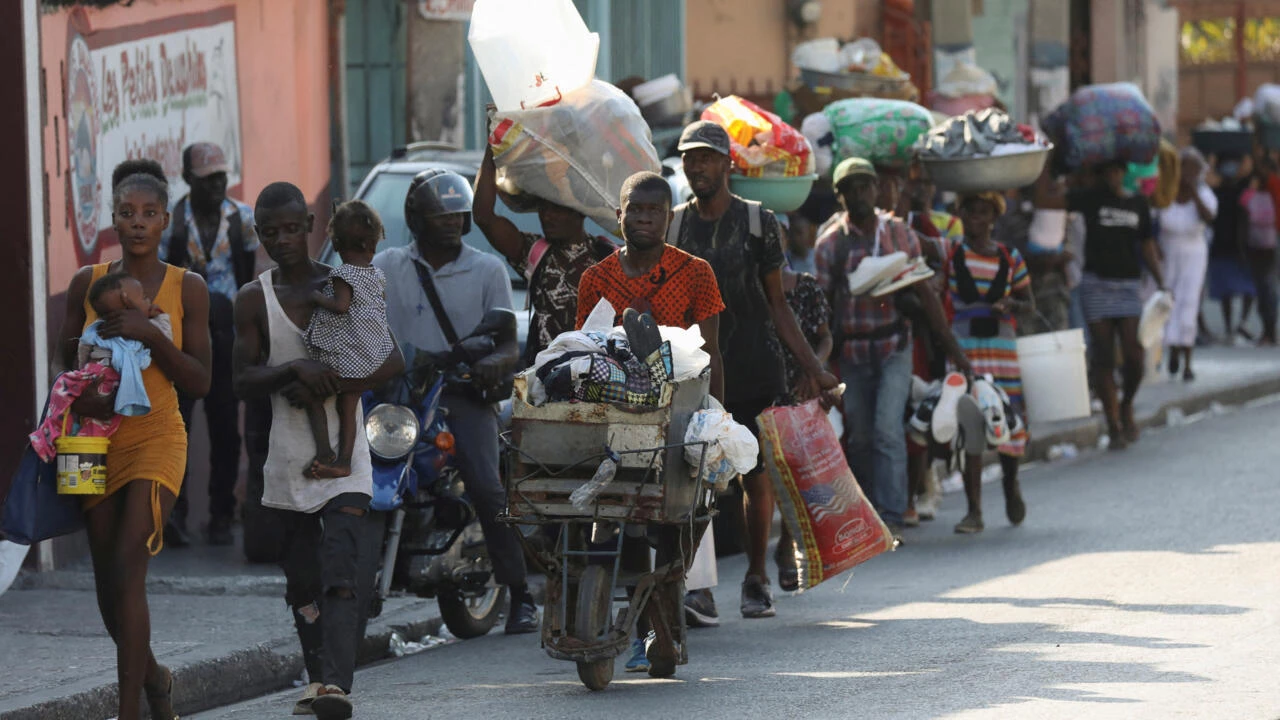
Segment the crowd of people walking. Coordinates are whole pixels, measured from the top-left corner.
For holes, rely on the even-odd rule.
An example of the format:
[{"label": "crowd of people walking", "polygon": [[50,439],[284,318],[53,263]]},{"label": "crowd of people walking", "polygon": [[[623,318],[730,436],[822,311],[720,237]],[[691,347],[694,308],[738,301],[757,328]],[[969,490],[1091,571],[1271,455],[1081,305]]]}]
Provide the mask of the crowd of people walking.
[{"label": "crowd of people walking", "polygon": [[[153,718],[172,718],[172,678],[150,651],[145,585],[148,559],[164,545],[185,546],[186,437],[195,400],[203,396],[212,447],[209,543],[231,543],[241,400],[270,407],[270,428],[262,458],[263,500],[285,532],[288,597],[312,682],[297,709],[322,717],[347,717],[366,575],[381,534],[367,524],[371,477],[357,398],[405,367],[404,349],[445,351],[489,310],[514,304],[504,262],[462,242],[472,221],[529,285],[533,319],[526,349],[506,338],[473,370],[492,382],[527,365],[561,333],[579,327],[598,299],[651,314],[660,324],[701,327],[711,359],[713,395],[748,429],[766,407],[832,394],[842,382],[846,456],[869,500],[895,536],[937,514],[930,462],[948,449],[908,430],[923,384],[941,382],[940,413],[951,384],[985,377],[1004,399],[1010,416],[996,439],[1008,522],[1017,525],[1028,516],[1017,473],[1029,439],[1016,345],[1018,335],[1082,327],[1090,340],[1091,382],[1116,449],[1139,440],[1134,405],[1146,365],[1138,326],[1146,294],[1167,289],[1174,299],[1164,338],[1167,371],[1191,382],[1193,349],[1210,342],[1276,344],[1276,207],[1280,200],[1276,152],[1206,158],[1192,147],[1179,151],[1180,176],[1171,202],[1159,209],[1126,182],[1126,164],[1109,163],[1060,178],[1048,171],[1031,187],[942,198],[921,165],[891,166],[848,157],[800,211],[780,217],[729,192],[730,138],[721,126],[701,120],[686,128],[677,146],[693,199],[677,206],[667,180],[649,172],[624,185],[618,213],[623,244],[586,234],[582,213],[544,201],[537,208],[542,234],[526,234],[494,210],[497,192],[492,154],[486,154],[474,187],[452,172],[432,170],[415,177],[404,203],[411,244],[375,254],[383,222],[359,200],[339,207],[327,230],[345,265],[337,271],[313,261],[307,244],[315,219],[298,189],[284,181],[265,187],[252,207],[226,197],[226,160],[218,146],[197,142],[182,153],[189,194],[171,203],[163,171],[151,160],[123,162],[115,174],[111,208],[124,257],[82,269],[70,284],[60,359],[65,371],[86,366],[78,344],[133,340],[150,352],[139,387],[150,413],[119,418],[117,403],[88,383],[66,399],[66,411],[111,424],[106,493],[86,506],[100,611],[118,649],[121,717],[136,717],[144,693]],[[483,527],[499,582],[511,588],[508,633],[535,632],[539,622],[514,530],[496,520],[506,500],[498,473],[498,420],[482,400],[458,393],[444,398],[458,442],[461,471]],[[739,609],[745,619],[777,614],[767,559],[773,514],[772,488],[760,465],[743,478],[746,564]],[[982,532],[982,446],[957,448],[968,508],[955,532]],[[857,291],[848,279],[891,253],[904,253],[914,276],[884,292]],[[715,599],[705,587],[684,598],[688,618],[695,627],[720,623]],[[797,588],[796,545],[786,532],[773,559],[782,589]],[[1204,292],[1221,304],[1225,334],[1208,335],[1200,311]],[[959,403],[954,424],[982,426],[978,407]],[[1262,323],[1257,338],[1246,327],[1255,306]],[[642,647],[627,669],[645,669]]]}]

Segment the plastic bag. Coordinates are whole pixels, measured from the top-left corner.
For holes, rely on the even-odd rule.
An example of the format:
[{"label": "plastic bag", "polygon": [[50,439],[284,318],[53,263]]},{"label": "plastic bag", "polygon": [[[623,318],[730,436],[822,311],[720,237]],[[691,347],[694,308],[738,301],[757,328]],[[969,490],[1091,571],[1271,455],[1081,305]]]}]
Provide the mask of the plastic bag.
[{"label": "plastic bag", "polygon": [[990,98],[996,95],[998,91],[998,84],[994,76],[990,72],[962,59],[956,62],[954,66],[938,83],[935,91],[936,95],[944,98],[957,99],[969,96],[984,96]]},{"label": "plastic bag", "polygon": [[781,514],[804,553],[803,570],[800,574],[802,587],[810,588],[894,547],[895,539],[862,493],[847,463],[840,442],[817,399],[795,406],[775,407],[765,410],[758,418],[765,458]]},{"label": "plastic bag", "polygon": [[933,119],[928,110],[913,102],[870,98],[854,98],[832,103],[822,110],[829,120],[835,139],[835,159],[837,163],[845,158],[857,157],[880,163],[909,162],[912,157],[914,144],[933,126]]},{"label": "plastic bag", "polygon": [[1259,87],[1254,96],[1255,116],[1273,124],[1280,123],[1280,85],[1269,83],[1264,83]]},{"label": "plastic bag", "polygon": [[670,326],[658,326],[663,341],[670,342],[674,367],[673,380],[679,382],[700,376],[710,366],[710,355],[701,348],[705,343],[698,325],[694,325],[687,329]]},{"label": "plastic bag", "polygon": [[801,123],[801,131],[809,142],[814,154],[815,162],[815,169],[818,174],[825,176],[829,174],[834,164],[833,148],[835,140],[831,127],[830,121],[825,114],[818,112],[806,116]]},{"label": "plastic bag", "polygon": [[595,79],[590,85],[565,95],[558,105],[496,114],[489,139],[502,185],[581,212],[606,229],[616,232],[620,192],[625,179],[640,171],[660,171],[659,159],[651,140],[650,129],[634,102],[618,88]]},{"label": "plastic bag", "polygon": [[834,36],[806,41],[797,45],[792,53],[792,62],[796,67],[823,72],[834,73],[841,71],[841,51],[838,40]]},{"label": "plastic bag", "polygon": [[725,128],[730,138],[732,160],[740,174],[751,177],[772,176],[793,177],[811,172],[811,148],[805,136],[772,113],[745,99],[734,95],[718,100],[702,112],[701,119],[711,121]]},{"label": "plastic bag", "polygon": [[22,545],[4,540],[0,540],[0,596],[8,589],[16,577],[30,548],[30,545]]},{"label": "plastic bag", "polygon": [[884,56],[882,48],[874,39],[867,37],[862,37],[841,47],[840,51],[841,69],[846,71],[870,73],[881,64]]},{"label": "plastic bag", "polygon": [[571,0],[477,0],[471,15],[468,40],[485,81],[499,110],[504,111],[536,107],[589,84],[595,74],[599,45],[599,34],[591,33]]},{"label": "plastic bag", "polygon": [[1173,309],[1173,298],[1171,294],[1165,291],[1157,291],[1150,296],[1144,305],[1139,326],[1139,339],[1144,348],[1150,350],[1161,346],[1164,335],[1165,327]]},{"label": "plastic bag", "polygon": [[601,298],[589,314],[582,327],[581,332],[594,332],[607,333],[614,328],[614,320],[617,316],[617,311],[607,299]]},{"label": "plastic bag", "polygon": [[1137,86],[1130,83],[1114,83],[1081,87],[1065,102],[1044,118],[1043,128],[1057,146],[1056,153],[1067,169],[1073,170],[1088,165],[1115,160],[1143,164],[1155,158],[1159,147],[1161,128],[1157,117]]},{"label": "plastic bag", "polygon": [[[748,428],[734,421],[731,415],[723,410],[714,399],[708,398],[711,408],[698,411],[691,418],[685,434],[685,460],[696,474],[701,462],[703,481],[715,487],[718,492],[724,492],[732,480],[755,469],[759,455],[759,444]],[[708,442],[705,452],[702,445],[696,443]]]}]

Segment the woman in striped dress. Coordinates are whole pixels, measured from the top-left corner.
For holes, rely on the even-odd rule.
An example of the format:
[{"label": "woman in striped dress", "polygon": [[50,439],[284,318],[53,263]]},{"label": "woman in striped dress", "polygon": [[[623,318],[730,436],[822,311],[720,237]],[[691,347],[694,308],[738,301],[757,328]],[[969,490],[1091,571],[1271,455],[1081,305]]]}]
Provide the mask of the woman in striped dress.
[{"label": "woman in striped dress", "polygon": [[[1016,345],[1016,315],[1035,312],[1027,264],[1016,249],[1006,247],[991,239],[995,220],[1006,210],[1004,197],[995,191],[963,196],[960,200],[959,212],[964,228],[964,239],[951,241],[945,268],[947,305],[951,312],[953,334],[970,361],[975,375],[990,375],[1009,397],[1014,413],[1023,416],[1022,387]],[[1018,428],[998,450],[1003,472],[1003,485],[1008,519],[1016,526],[1026,517],[1017,477],[1018,464],[1025,451],[1028,435],[1025,422],[1019,422]],[[956,532],[971,533],[983,529],[981,506],[981,455],[986,442],[980,442],[976,448],[968,448],[964,479],[969,513],[956,528]]]}]

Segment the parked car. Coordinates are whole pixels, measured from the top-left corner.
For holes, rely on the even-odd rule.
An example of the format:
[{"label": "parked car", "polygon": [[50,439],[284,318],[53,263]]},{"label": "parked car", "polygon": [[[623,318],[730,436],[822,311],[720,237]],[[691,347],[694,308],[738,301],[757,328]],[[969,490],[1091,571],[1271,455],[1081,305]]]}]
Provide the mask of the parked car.
[{"label": "parked car", "polygon": [[[386,231],[385,239],[378,245],[378,251],[407,245],[412,239],[404,217],[404,200],[413,177],[422,171],[437,168],[456,172],[474,184],[483,156],[482,151],[466,151],[438,143],[416,143],[395,150],[391,156],[374,167],[362,181],[354,196],[368,203],[379,213]],[[462,240],[472,247],[501,258],[508,269],[513,289],[516,315],[519,319],[518,334],[522,349],[527,337],[529,314],[527,310],[527,281],[509,266],[499,252],[491,246],[475,223]],[[496,204],[497,213],[513,221],[522,232],[542,233],[536,213],[514,213],[500,199]],[[320,261],[333,266],[341,261],[327,238],[319,256]],[[611,235],[588,218],[585,231],[593,235]]]}]

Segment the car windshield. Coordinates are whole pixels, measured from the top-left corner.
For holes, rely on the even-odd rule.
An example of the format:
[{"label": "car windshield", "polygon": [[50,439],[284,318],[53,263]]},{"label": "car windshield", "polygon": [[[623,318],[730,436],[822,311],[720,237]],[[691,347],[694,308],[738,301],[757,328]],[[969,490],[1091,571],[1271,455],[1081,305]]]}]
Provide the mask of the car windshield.
[{"label": "car windshield", "polygon": [[[410,241],[410,233],[404,218],[404,200],[413,177],[407,173],[382,172],[377,174],[361,198],[378,212],[385,226],[386,238],[377,246],[379,250],[407,245]],[[510,211],[501,200],[495,203],[498,213],[512,221],[521,232],[540,234],[541,230],[536,213],[517,214]],[[464,242],[474,248],[502,258],[501,254],[491,246],[482,232],[473,223],[471,229],[464,237]],[[586,220],[586,231],[593,235],[609,235],[593,221]],[[513,283],[522,284],[525,280],[507,265]],[[474,176],[464,175],[469,183],[474,183]]]}]

